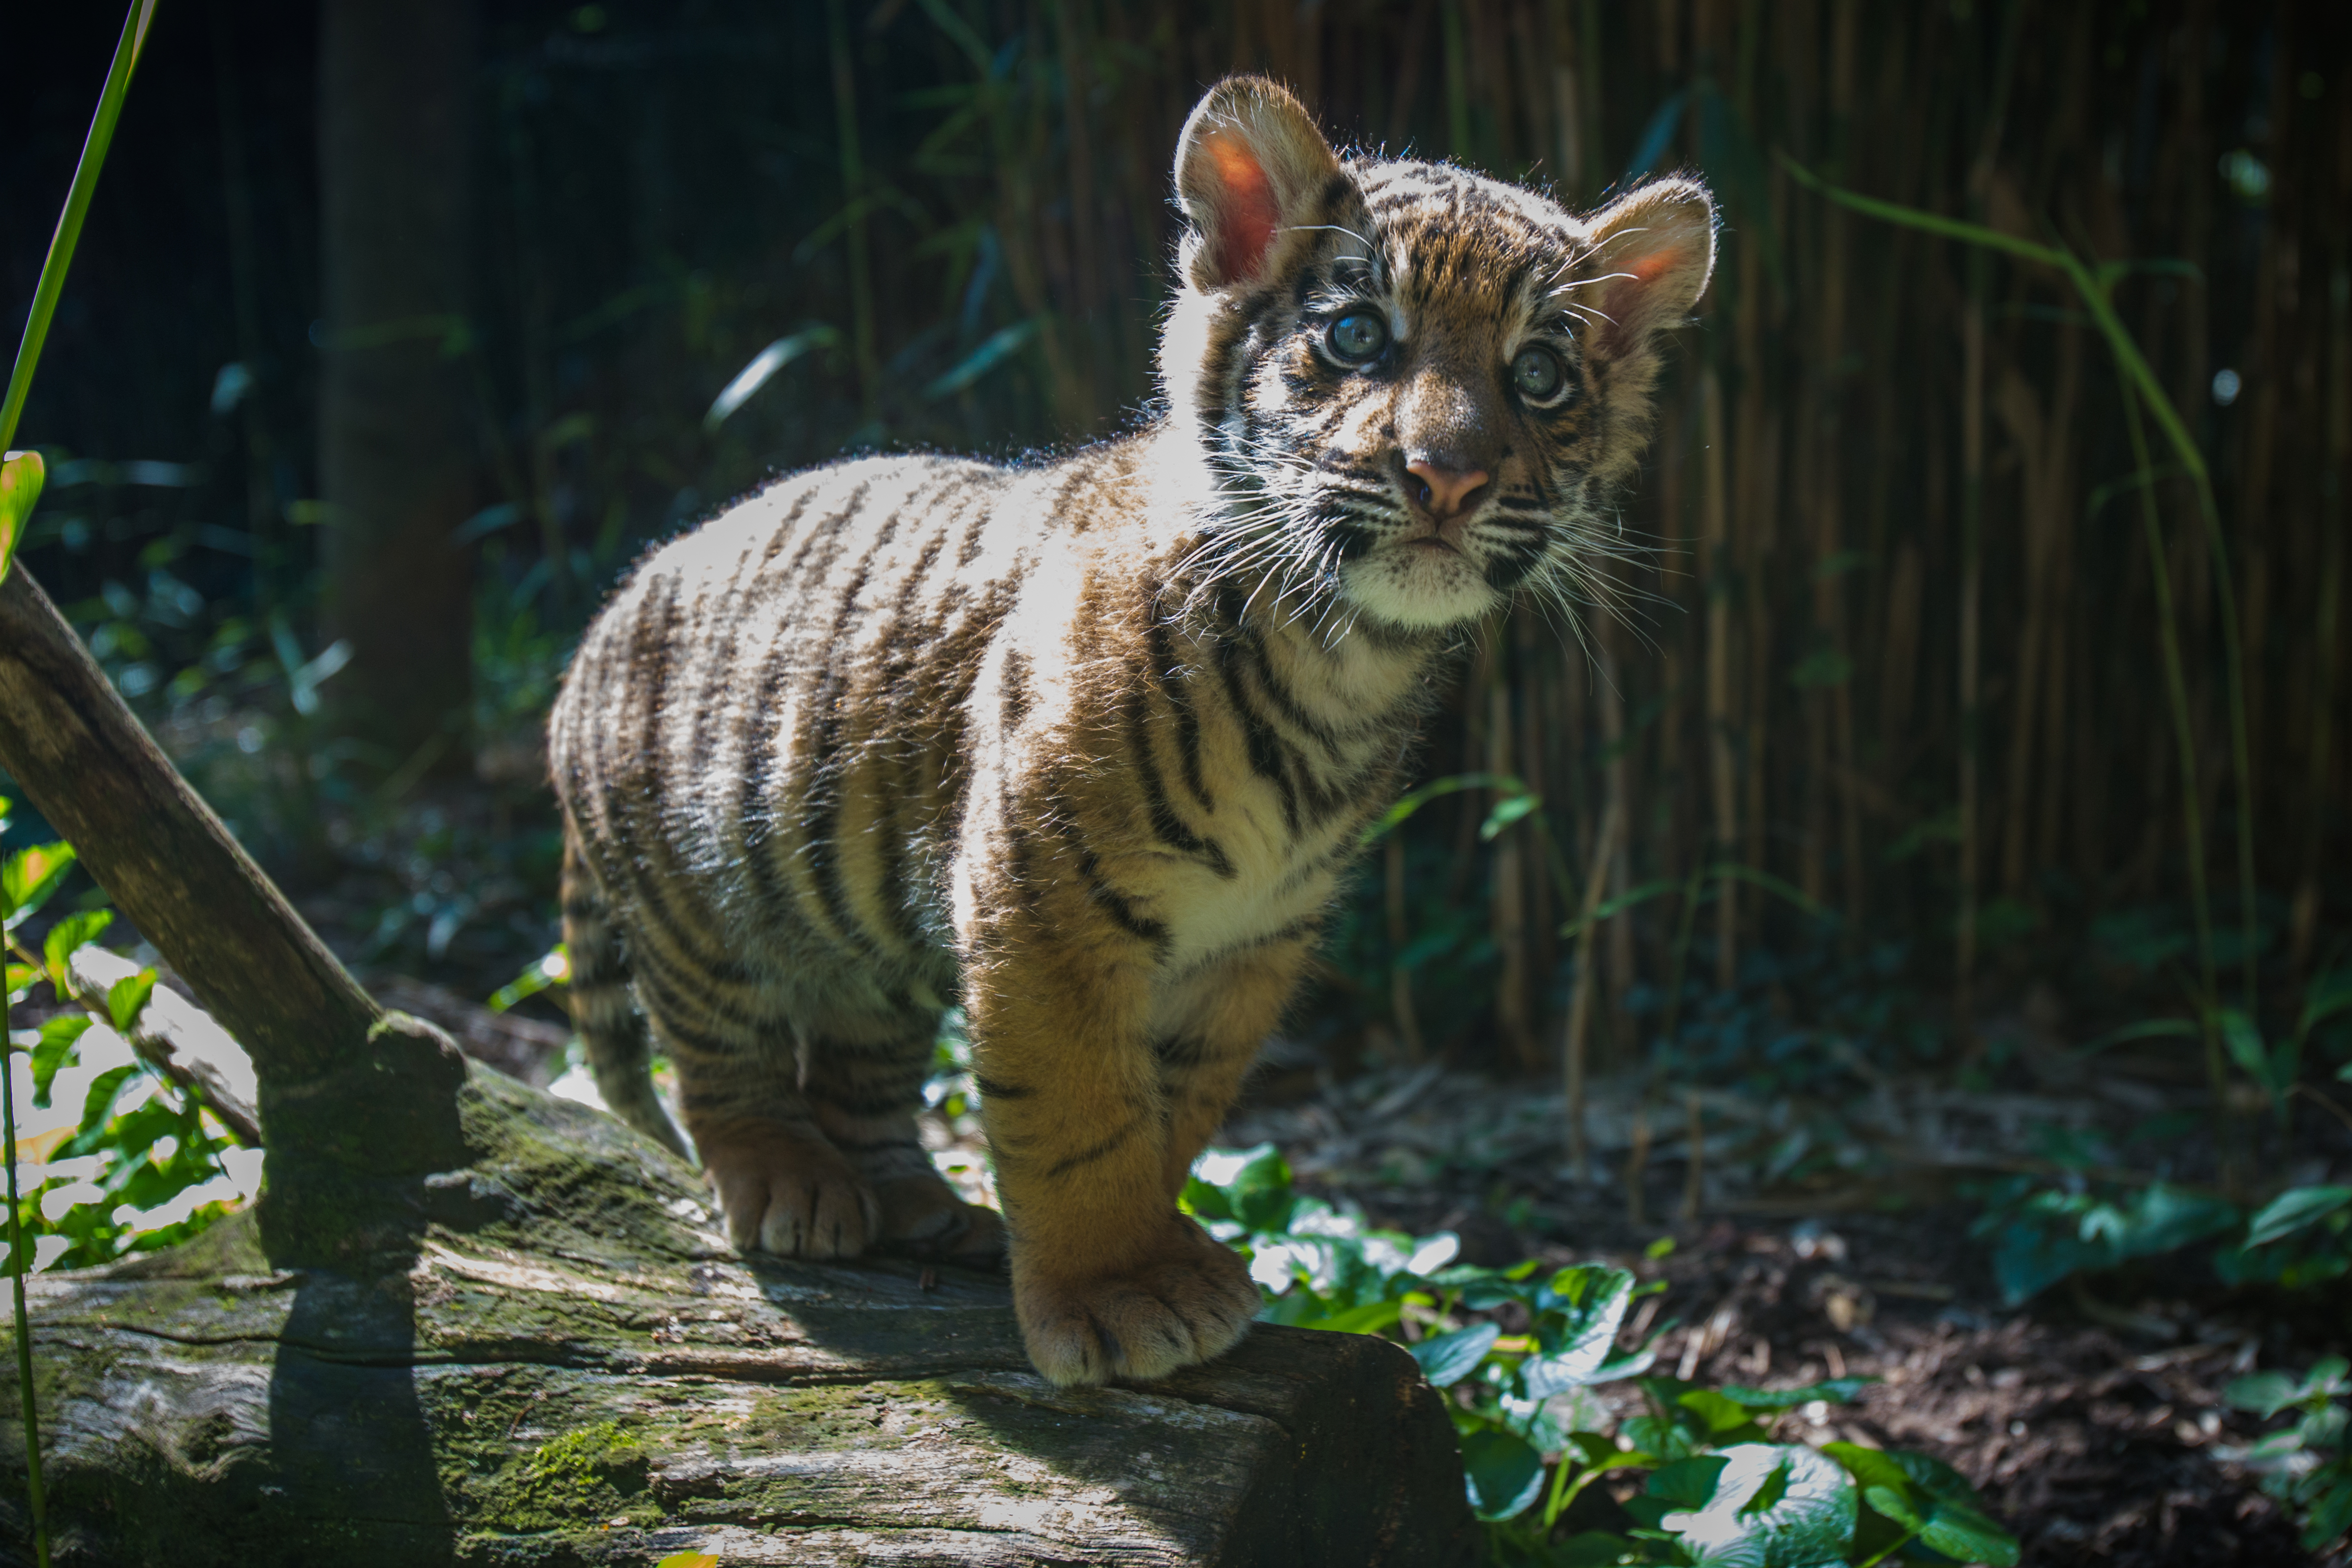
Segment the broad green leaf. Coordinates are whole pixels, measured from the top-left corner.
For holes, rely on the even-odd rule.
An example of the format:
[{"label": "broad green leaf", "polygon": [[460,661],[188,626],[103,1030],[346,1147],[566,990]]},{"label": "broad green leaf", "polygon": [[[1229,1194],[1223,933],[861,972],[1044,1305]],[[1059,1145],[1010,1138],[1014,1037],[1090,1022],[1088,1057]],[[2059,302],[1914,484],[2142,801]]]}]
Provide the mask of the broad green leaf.
[{"label": "broad green leaf", "polygon": [[2224,1399],[2235,1407],[2252,1410],[2268,1418],[2298,1398],[2300,1391],[2295,1381],[2282,1372],[2269,1372],[2236,1378],[2224,1390]]},{"label": "broad green leaf", "polygon": [[1630,1275],[1622,1275],[1570,1321],[1558,1350],[1530,1359],[1519,1368],[1528,1397],[1540,1400],[1566,1389],[1592,1382],[1610,1362],[1615,1338],[1630,1299],[1633,1282]]},{"label": "broad green leaf", "polygon": [[1802,1445],[1743,1443],[1721,1451],[1724,1466],[1708,1497],[1702,1502],[1666,1516],[1663,1525],[1705,1563],[1747,1561],[1766,1568],[1800,1568],[1844,1562],[1859,1514],[1859,1498],[1851,1478],[1834,1459]]},{"label": "broad green leaf", "polygon": [[1479,1517],[1489,1521],[1511,1518],[1529,1507],[1541,1489],[1544,1478],[1541,1456],[1517,1433],[1491,1426],[1471,1434],[1462,1440],[1461,1448],[1469,1498]]},{"label": "broad green leaf", "polygon": [[1359,1333],[1378,1333],[1398,1321],[1402,1315],[1402,1302],[1398,1298],[1368,1302],[1330,1316],[1304,1322],[1297,1326],[1327,1331]]},{"label": "broad green leaf", "polygon": [[1420,1341],[1408,1348],[1432,1385],[1440,1388],[1449,1387],[1472,1373],[1500,1335],[1500,1327],[1488,1321]]},{"label": "broad green leaf", "polygon": [[1719,1480],[1728,1465],[1727,1458],[1719,1454],[1685,1458],[1660,1467],[1651,1476],[1645,1487],[1645,1494],[1673,1507],[1686,1510],[1703,1510],[1716,1496]]},{"label": "broad green leaf", "polygon": [[101,1152],[107,1144],[107,1124],[124,1087],[139,1071],[135,1065],[126,1064],[96,1075],[87,1092],[76,1136],[59,1148],[59,1157],[75,1157]]},{"label": "broad green leaf", "polygon": [[156,984],[156,973],[152,970],[143,970],[138,973],[116,982],[108,991],[106,1001],[109,1015],[117,1032],[127,1036],[132,1031]]},{"label": "broad green leaf", "polygon": [[1827,1380],[1790,1389],[1767,1390],[1737,1385],[1725,1385],[1719,1393],[1749,1410],[1789,1410],[1816,1400],[1841,1404],[1850,1402],[1865,1387],[1880,1380],[1874,1376],[1857,1376]]},{"label": "broad green leaf", "polygon": [[1908,1475],[1891,1455],[1885,1451],[1843,1441],[1822,1444],[1820,1450],[1840,1462],[1864,1486],[1903,1489],[1911,1485]]},{"label": "broad green leaf", "polygon": [[[1920,1542],[1934,1551],[1964,1562],[1983,1563],[1991,1568],[2011,1568],[2019,1560],[2019,1542],[1984,1512],[1975,1489],[1958,1471],[1943,1461],[1913,1451],[1893,1450],[1886,1455],[1908,1477],[1915,1497],[1924,1496],[1928,1503],[1919,1522]],[[1874,1495],[1871,1506],[1880,1507]]]},{"label": "broad green leaf", "polygon": [[57,1015],[41,1024],[38,1039],[29,1055],[33,1079],[33,1104],[36,1109],[48,1109],[55,1077],[63,1068],[75,1064],[79,1039],[92,1026],[93,1020],[84,1013]]},{"label": "broad green leaf", "polygon": [[2352,1202],[2352,1186],[2316,1185],[2289,1189],[2254,1215],[2250,1224],[2246,1246],[2256,1247],[2276,1240],[2318,1221]]},{"label": "broad green leaf", "polygon": [[113,921],[113,911],[100,909],[79,911],[58,921],[44,938],[44,960],[53,986],[62,998],[68,991],[68,967],[73,955],[82,947],[95,942]]},{"label": "broad green leaf", "polygon": [[45,472],[42,458],[37,451],[9,452],[0,458],[0,583],[5,580],[25,525],[43,486]]},{"label": "broad green leaf", "polygon": [[11,930],[47,902],[77,859],[76,852],[70,844],[60,842],[26,847],[0,867],[0,916],[5,916],[5,928]]},{"label": "broad green leaf", "polygon": [[1731,1432],[1750,1424],[1749,1412],[1742,1404],[1714,1389],[1696,1388],[1679,1395],[1677,1405],[1699,1416],[1710,1435]]}]

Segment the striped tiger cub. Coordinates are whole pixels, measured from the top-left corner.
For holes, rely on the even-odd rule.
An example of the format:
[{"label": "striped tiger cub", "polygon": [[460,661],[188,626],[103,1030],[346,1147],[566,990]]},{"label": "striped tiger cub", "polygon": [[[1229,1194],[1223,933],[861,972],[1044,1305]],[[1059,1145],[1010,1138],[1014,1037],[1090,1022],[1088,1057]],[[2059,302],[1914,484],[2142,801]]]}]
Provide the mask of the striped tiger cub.
[{"label": "striped tiger cub", "polygon": [[[1176,1194],[1286,1004],[1363,834],[1404,783],[1413,736],[1475,625],[1523,589],[1569,608],[1617,545],[1603,506],[1643,445],[1660,331],[1689,312],[1714,265],[1714,209],[1704,188],[1678,178],[1643,184],[1591,217],[1447,164],[1337,156],[1296,99],[1268,80],[1236,77],[1212,89],[1183,128],[1174,177],[1188,226],[1159,362],[1166,407],[1137,432],[1032,467],[914,455],[847,461],[782,479],[648,557],[590,627],[552,712],[550,755],[567,824],[562,908],[576,1020],[607,1103],[644,1132],[686,1152],[646,1077],[655,1046],[677,1065],[680,1110],[739,1248],[838,1259],[889,1244],[978,1261],[1008,1247],[1018,1316],[1034,1364],[1060,1384],[1152,1378],[1220,1353],[1244,1334],[1260,1300],[1242,1262],[1177,1210]],[[1003,1216],[961,1204],[928,1162],[914,1121],[943,1005],[963,1007]]]}]

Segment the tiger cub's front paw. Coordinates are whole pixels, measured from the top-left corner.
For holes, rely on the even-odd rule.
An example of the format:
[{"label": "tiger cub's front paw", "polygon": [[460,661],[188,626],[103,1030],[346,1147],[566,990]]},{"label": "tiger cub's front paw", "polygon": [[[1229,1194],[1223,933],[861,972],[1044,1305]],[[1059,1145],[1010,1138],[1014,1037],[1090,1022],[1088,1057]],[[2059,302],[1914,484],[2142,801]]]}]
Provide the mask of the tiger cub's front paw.
[{"label": "tiger cub's front paw", "polygon": [[1209,1237],[1191,1219],[1171,1214],[1165,1240],[1145,1259],[1116,1271],[1095,1272],[1026,1257],[1017,1245],[1013,1258],[1016,1310],[1031,1360],[1042,1375],[1061,1385],[1102,1384],[1113,1378],[1150,1381],[1221,1354],[1243,1338],[1260,1305],[1260,1293],[1238,1256]]},{"label": "tiger cub's front paw", "polygon": [[730,1239],[738,1249],[813,1260],[848,1258],[860,1255],[878,1231],[880,1215],[875,1194],[843,1155],[820,1138],[795,1135],[772,1124],[744,1121],[695,1129],[696,1142],[725,1217]]}]

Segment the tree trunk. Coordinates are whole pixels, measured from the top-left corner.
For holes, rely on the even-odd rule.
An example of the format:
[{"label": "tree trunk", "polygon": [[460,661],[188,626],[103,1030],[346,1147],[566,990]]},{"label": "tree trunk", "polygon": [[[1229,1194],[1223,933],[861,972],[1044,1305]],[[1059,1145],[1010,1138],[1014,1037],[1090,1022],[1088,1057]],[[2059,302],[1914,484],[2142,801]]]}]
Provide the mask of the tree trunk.
[{"label": "tree trunk", "polygon": [[[740,1258],[725,1243],[694,1171],[618,1121],[467,1063],[437,1028],[374,1007],[177,777],[20,565],[0,587],[0,760],[250,1055],[268,1160],[263,1199],[186,1247],[101,1269],[31,1280],[38,1408],[58,1563],[636,1564],[694,1550],[736,1563],[1440,1564],[1467,1561],[1475,1546],[1452,1426],[1410,1357],[1380,1338],[1262,1327],[1227,1357],[1151,1385],[1057,1390],[1029,1369],[1002,1278],[891,1259],[847,1268]],[[0,1368],[0,1556],[27,1561],[17,1382]]]},{"label": "tree trunk", "polygon": [[423,763],[458,758],[469,694],[472,584],[468,554],[451,541],[473,508],[473,454],[465,421],[466,269],[469,102],[474,88],[474,20],[470,0],[324,0],[319,70],[323,315],[320,468],[324,502],[325,636],[350,642],[350,667],[324,689],[339,728],[381,746],[385,769],[399,768],[434,746]]}]

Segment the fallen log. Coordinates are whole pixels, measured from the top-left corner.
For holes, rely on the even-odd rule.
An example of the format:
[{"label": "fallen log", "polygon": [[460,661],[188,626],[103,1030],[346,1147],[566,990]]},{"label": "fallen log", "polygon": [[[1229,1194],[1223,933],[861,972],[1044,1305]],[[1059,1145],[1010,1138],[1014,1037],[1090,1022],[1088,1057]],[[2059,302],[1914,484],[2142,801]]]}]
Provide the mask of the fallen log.
[{"label": "fallen log", "polygon": [[[469,1064],[436,1027],[376,1008],[172,770],[19,563],[0,589],[0,760],[251,1058],[267,1169],[260,1202],[184,1247],[99,1270],[33,1278],[36,1386],[58,1563],[644,1564],[692,1550],[730,1563],[1439,1564],[1465,1561],[1475,1545],[1451,1424],[1409,1356],[1378,1338],[1262,1327],[1220,1361],[1147,1386],[1056,1390],[1028,1367],[1002,1277],[889,1260],[838,1268],[739,1257],[724,1242],[694,1171],[618,1121]],[[18,1384],[0,1370],[0,1549],[29,1561]]]}]

